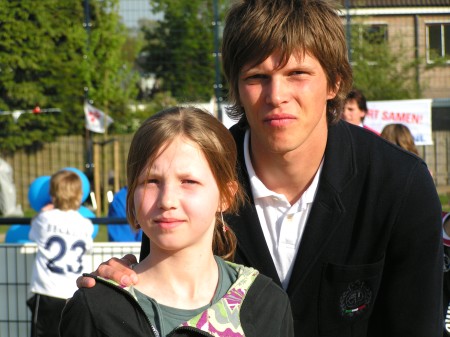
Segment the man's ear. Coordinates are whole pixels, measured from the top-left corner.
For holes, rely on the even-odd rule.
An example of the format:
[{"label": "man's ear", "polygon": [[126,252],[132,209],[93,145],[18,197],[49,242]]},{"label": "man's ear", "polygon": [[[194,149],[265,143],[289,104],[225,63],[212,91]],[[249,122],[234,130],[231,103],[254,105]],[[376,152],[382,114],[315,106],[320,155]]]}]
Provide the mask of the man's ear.
[{"label": "man's ear", "polygon": [[339,91],[339,90],[341,83],[341,78],[339,75],[338,77],[335,84],[329,89],[327,99],[334,99]]},{"label": "man's ear", "polygon": [[[232,196],[233,197],[236,193],[238,189],[238,184],[236,181],[232,181],[232,182],[227,183],[227,187],[229,190],[230,196]],[[229,202],[232,200],[227,200],[223,198],[220,204],[220,212],[224,212],[225,211],[231,206]]]}]

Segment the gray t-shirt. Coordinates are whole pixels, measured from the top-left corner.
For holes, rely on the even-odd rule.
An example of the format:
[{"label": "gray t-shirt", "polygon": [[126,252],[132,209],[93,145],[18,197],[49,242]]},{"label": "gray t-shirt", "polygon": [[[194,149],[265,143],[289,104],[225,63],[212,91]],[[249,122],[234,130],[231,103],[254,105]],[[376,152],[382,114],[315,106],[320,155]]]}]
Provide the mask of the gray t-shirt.
[{"label": "gray t-shirt", "polygon": [[158,331],[161,336],[166,336],[174,329],[184,322],[199,314],[208,308],[214,303],[221,299],[227,292],[237,278],[237,271],[227,264],[220,257],[214,256],[218,266],[219,276],[218,285],[214,296],[210,304],[196,309],[188,310],[175,308],[159,304],[153,299],[135,289],[135,294],[139,303],[143,309],[152,324]]}]

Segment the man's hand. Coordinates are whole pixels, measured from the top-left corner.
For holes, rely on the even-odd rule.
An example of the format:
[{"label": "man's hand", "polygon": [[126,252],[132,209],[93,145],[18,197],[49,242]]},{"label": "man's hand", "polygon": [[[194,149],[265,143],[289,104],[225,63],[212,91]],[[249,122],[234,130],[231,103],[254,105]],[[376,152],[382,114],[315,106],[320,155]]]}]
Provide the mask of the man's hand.
[{"label": "man's hand", "polygon": [[[130,286],[138,283],[138,279],[137,274],[130,268],[134,264],[138,262],[135,256],[131,254],[128,254],[120,259],[116,258],[112,258],[105,262],[101,263],[97,270],[92,273],[94,275],[113,280],[124,286]],[[95,284],[95,279],[90,277],[86,277],[80,276],[77,280],[77,287],[80,288],[84,287],[89,288],[93,287]]]}]

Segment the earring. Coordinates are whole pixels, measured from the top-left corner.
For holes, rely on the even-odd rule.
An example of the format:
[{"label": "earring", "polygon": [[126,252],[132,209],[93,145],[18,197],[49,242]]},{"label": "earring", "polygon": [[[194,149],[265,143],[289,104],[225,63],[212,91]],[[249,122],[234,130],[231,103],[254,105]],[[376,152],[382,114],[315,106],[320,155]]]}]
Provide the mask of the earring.
[{"label": "earring", "polygon": [[227,230],[228,229],[226,225],[223,217],[223,213],[221,212],[220,211],[222,223],[222,229],[225,234]]}]

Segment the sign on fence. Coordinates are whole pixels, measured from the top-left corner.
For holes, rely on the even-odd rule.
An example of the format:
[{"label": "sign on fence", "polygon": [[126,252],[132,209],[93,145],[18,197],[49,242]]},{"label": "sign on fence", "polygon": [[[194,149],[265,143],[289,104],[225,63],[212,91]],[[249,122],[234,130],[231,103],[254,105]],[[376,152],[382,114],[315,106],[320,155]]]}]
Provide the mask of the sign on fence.
[{"label": "sign on fence", "polygon": [[413,136],[416,145],[433,145],[432,136],[432,126],[431,121],[432,99],[418,99],[416,100],[402,100],[380,101],[371,101],[367,102],[368,108],[368,112],[364,120],[364,124],[380,133],[385,125],[395,123],[405,124],[410,130]]}]

